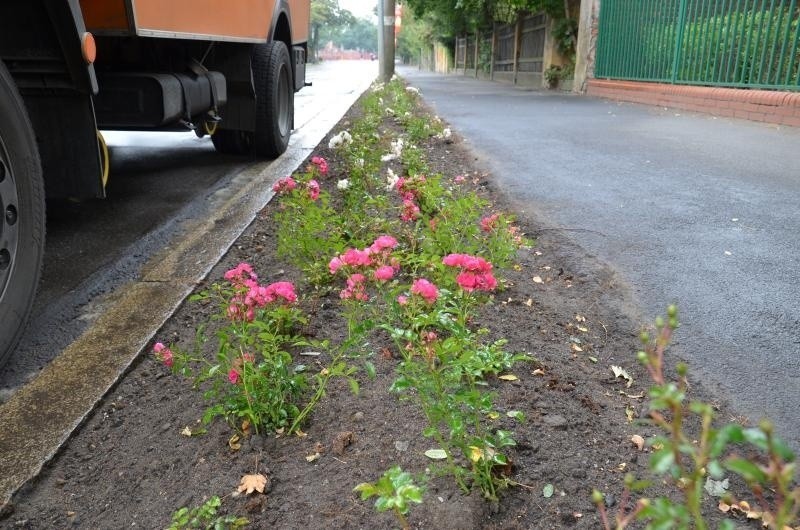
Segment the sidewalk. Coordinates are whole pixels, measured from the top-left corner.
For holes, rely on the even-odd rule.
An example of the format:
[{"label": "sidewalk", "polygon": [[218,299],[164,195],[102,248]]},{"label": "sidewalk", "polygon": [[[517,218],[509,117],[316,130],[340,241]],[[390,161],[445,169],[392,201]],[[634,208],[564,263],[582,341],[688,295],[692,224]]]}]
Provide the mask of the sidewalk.
[{"label": "sidewalk", "polygon": [[526,92],[507,85],[454,76],[445,76],[404,68],[400,72],[412,85],[420,88],[427,102],[472,144],[480,158],[522,210],[540,218],[616,269],[621,281],[631,284],[646,322],[670,303],[677,303],[684,317],[676,352],[688,360],[695,376],[706,382],[753,422],[764,416],[772,418],[795,449],[800,448],[800,425],[795,420],[800,401],[800,344],[796,331],[800,322],[800,287],[796,281],[800,263],[800,234],[797,230],[797,199],[800,195],[800,130],[647,106],[542,91]]}]

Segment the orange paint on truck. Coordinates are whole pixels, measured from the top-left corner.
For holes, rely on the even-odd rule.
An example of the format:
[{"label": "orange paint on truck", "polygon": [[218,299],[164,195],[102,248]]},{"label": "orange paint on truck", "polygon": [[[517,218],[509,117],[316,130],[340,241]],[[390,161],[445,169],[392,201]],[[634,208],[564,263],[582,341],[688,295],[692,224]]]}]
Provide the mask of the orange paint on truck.
[{"label": "orange paint on truck", "polygon": [[[111,32],[124,33],[133,29],[138,36],[257,42],[265,42],[273,22],[274,10],[279,3],[275,0],[81,0],[81,6],[88,29],[99,34]],[[289,0],[293,43],[307,42],[309,29],[310,5],[309,0]],[[129,27],[128,13],[133,14],[133,28]]]}]

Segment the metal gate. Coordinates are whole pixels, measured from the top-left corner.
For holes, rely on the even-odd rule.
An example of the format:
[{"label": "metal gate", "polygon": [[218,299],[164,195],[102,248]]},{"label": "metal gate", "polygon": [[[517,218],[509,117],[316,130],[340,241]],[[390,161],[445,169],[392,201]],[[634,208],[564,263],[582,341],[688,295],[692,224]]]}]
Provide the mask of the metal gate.
[{"label": "metal gate", "polygon": [[701,85],[789,90],[800,90],[800,7],[797,0],[603,0],[601,4],[595,77]]}]

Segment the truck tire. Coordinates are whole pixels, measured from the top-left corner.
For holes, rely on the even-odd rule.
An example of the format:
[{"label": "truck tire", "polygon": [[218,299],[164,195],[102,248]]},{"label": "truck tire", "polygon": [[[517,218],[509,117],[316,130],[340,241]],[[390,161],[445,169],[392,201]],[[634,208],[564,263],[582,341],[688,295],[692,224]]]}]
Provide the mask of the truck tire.
[{"label": "truck tire", "polygon": [[285,44],[280,41],[273,41],[254,46],[251,58],[251,63],[256,99],[255,127],[254,142],[256,155],[272,159],[281,155],[287,148],[293,124],[294,106],[294,95],[291,64],[289,52]]},{"label": "truck tire", "polygon": [[252,153],[252,134],[244,131],[228,129],[218,129],[211,137],[212,142],[217,152],[224,154],[235,155],[243,155]]},{"label": "truck tire", "polygon": [[41,164],[32,126],[14,82],[5,66],[0,61],[0,366],[6,363],[19,340],[30,313],[40,276],[44,247],[45,224],[44,191]]}]

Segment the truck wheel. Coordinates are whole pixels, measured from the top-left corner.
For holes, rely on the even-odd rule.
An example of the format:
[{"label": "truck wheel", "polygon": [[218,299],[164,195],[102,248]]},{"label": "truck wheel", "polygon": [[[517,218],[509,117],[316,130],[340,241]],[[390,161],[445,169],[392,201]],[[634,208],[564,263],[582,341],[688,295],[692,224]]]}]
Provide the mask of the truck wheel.
[{"label": "truck wheel", "polygon": [[284,152],[288,145],[293,124],[294,106],[294,95],[290,57],[286,45],[280,41],[273,41],[254,46],[251,59],[252,71],[256,94],[255,132],[254,137],[256,155],[275,159]]},{"label": "truck wheel", "polygon": [[8,71],[0,61],[0,367],[7,361],[20,338],[32,306],[40,274],[44,247],[45,222],[44,205],[44,194],[41,165],[32,127],[22,100]]},{"label": "truck wheel", "polygon": [[223,154],[238,155],[250,154],[252,151],[252,134],[244,131],[227,129],[218,129],[211,135],[211,139],[216,151]]}]

